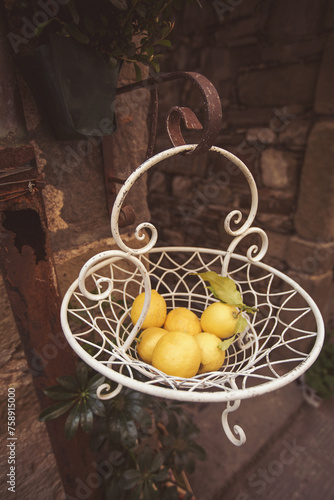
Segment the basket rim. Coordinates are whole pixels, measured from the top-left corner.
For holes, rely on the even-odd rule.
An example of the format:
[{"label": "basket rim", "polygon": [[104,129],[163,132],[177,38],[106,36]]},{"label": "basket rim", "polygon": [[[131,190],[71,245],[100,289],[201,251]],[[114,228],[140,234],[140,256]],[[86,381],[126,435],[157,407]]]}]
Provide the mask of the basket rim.
[{"label": "basket rim", "polygon": [[[75,339],[68,324],[67,315],[68,304],[73,293],[78,288],[78,278],[71,284],[63,298],[60,314],[64,335],[72,348],[80,358],[84,360],[89,366],[109,379],[121,385],[153,396],[188,402],[225,402],[246,399],[264,394],[280,388],[297,379],[311,366],[319,354],[323,345],[325,330],[324,322],[318,306],[307,292],[294,280],[282,272],[263,262],[252,262],[248,257],[235,253],[230,254],[231,259],[235,259],[263,269],[278,277],[289,284],[294,290],[302,296],[309,306],[316,322],[317,332],[313,347],[303,360],[297,366],[287,373],[275,379],[248,388],[213,391],[197,389],[193,390],[185,390],[158,385],[154,385],[154,380],[140,381],[116,371],[92,357]],[[154,253],[204,253],[225,256],[227,251],[202,247],[180,246],[157,246],[140,255],[144,256]],[[235,380],[242,375],[236,373],[236,375],[228,378],[227,383],[231,380],[234,388]],[[121,253],[117,250],[117,254]]]}]

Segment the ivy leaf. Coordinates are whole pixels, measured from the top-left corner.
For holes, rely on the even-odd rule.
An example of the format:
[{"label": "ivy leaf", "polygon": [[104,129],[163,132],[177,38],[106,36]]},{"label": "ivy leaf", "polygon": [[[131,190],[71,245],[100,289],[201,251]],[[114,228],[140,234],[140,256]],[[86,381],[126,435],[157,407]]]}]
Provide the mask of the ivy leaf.
[{"label": "ivy leaf", "polygon": [[218,348],[222,350],[223,351],[227,350],[232,343],[234,342],[235,338],[236,335],[234,335],[225,340],[220,342],[218,346]]}]

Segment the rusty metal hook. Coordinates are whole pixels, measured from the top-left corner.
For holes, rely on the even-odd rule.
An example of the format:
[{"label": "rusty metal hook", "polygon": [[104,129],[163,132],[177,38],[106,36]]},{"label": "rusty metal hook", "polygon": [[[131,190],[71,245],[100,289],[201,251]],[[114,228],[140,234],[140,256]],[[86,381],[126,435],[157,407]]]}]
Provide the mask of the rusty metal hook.
[{"label": "rusty metal hook", "polygon": [[173,107],[168,114],[167,119],[167,128],[168,134],[173,145],[177,146],[186,144],[181,131],[181,118],[188,129],[203,130],[202,136],[196,148],[187,154],[201,154],[209,150],[214,143],[220,129],[222,120],[222,113],[221,102],[217,91],[214,86],[207,78],[200,74],[193,72],[173,72],[154,75],[145,80],[121,87],[117,89],[117,95],[141,88],[146,88],[152,92],[152,102],[153,106],[150,138],[148,148],[147,157],[152,156],[156,135],[158,112],[158,108],[157,85],[165,82],[183,78],[189,80],[201,93],[204,103],[205,119],[202,127],[195,114],[188,107]]}]

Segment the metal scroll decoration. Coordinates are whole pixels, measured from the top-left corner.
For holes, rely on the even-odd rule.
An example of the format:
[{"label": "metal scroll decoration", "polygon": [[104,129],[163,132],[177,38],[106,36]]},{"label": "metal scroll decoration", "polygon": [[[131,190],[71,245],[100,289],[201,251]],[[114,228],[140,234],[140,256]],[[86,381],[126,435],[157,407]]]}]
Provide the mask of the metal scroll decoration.
[{"label": "metal scroll decoration", "polygon": [[[232,431],[229,426],[228,415],[239,407],[241,400],[278,389],[298,378],[312,365],[321,350],[324,336],[324,325],[319,311],[313,300],[297,283],[281,272],[261,262],[269,245],[265,231],[253,226],[258,204],[257,189],[252,175],[244,163],[230,152],[212,145],[208,154],[217,154],[231,162],[244,174],[249,187],[251,200],[249,213],[244,217],[240,211],[232,210],[224,220],[224,229],[233,238],[226,251],[193,247],[157,247],[158,233],[153,224],[144,221],[137,226],[134,235],[143,245],[139,248],[131,248],[123,241],[119,228],[119,218],[129,190],[146,171],[163,161],[180,154],[192,154],[199,145],[176,145],[148,159],[130,175],[118,193],[111,216],[111,233],[119,249],[102,252],[89,259],[80,271],[78,278],[70,287],[64,296],[61,312],[61,321],[65,336],[73,349],[88,365],[111,381],[99,388],[98,395],[102,398],[114,397],[124,386],[158,397],[195,402],[226,402],[227,406],[222,415],[222,424],[228,438],[236,445],[244,444],[246,438],[243,430],[236,425]],[[169,309],[181,306],[189,308],[198,315],[215,299],[201,278],[194,274],[210,270],[231,277],[236,283],[246,303],[257,308],[257,312],[249,318],[249,326],[228,349],[224,364],[220,370],[203,374],[187,379],[169,376],[140,360],[136,350],[136,338],[149,308],[151,288],[155,288],[165,299]],[[143,311],[137,323],[133,325],[130,318],[131,305],[137,294],[144,291],[145,295]],[[234,253],[246,237],[257,238],[258,244],[252,243],[244,256]]]}]

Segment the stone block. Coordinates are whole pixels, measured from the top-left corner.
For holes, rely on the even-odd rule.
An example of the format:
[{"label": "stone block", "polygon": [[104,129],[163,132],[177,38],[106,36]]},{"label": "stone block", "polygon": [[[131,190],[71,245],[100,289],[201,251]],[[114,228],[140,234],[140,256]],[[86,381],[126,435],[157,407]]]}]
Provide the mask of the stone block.
[{"label": "stone block", "polygon": [[276,134],[268,127],[254,127],[247,130],[246,137],[247,142],[252,143],[265,145],[266,144],[271,144],[275,143],[276,139]]},{"label": "stone block", "polygon": [[256,65],[262,63],[261,52],[260,46],[257,40],[255,38],[255,43],[253,40],[250,44],[248,39],[245,44],[229,47],[229,53],[231,57],[232,61],[234,61],[237,68],[248,67]]},{"label": "stone block", "polygon": [[[326,324],[330,317],[331,312],[330,309],[330,302],[328,298],[332,289],[333,271],[328,271],[325,273],[317,275],[300,273],[291,270],[288,275],[295,281],[307,292],[317,305],[323,317],[325,324]],[[305,324],[305,328],[311,328],[310,322]]]},{"label": "stone block", "polygon": [[256,217],[256,225],[257,225],[267,231],[268,229],[271,230],[284,233],[292,233],[294,228],[293,224],[293,220],[291,215],[283,215],[279,213],[267,213],[259,212]]},{"label": "stone block", "polygon": [[201,72],[208,77],[215,87],[218,87],[220,82],[231,79],[236,74],[236,70],[233,66],[233,60],[230,52],[227,48],[223,48],[207,46],[202,48],[200,52],[200,64]]},{"label": "stone block", "polygon": [[266,262],[268,258],[272,259],[276,259],[283,260],[285,259],[286,252],[289,240],[289,235],[268,230],[266,232],[268,237],[269,243],[268,250],[265,258]]},{"label": "stone block", "polygon": [[278,189],[290,188],[296,185],[297,181],[297,177],[298,161],[296,157],[293,153],[274,149],[275,148],[268,148],[262,152],[260,163],[262,175],[263,184],[267,187]]},{"label": "stone block", "polygon": [[174,177],[172,181],[172,192],[173,196],[182,200],[191,200],[193,196],[193,183],[191,178],[183,176],[174,176]]},{"label": "stone block", "polygon": [[312,125],[310,120],[305,120],[296,118],[291,120],[284,129],[279,135],[278,139],[278,143],[282,144],[290,149],[299,150],[305,147],[311,126]]},{"label": "stone block", "polygon": [[166,194],[167,192],[167,176],[162,172],[158,170],[156,170],[152,172],[151,171],[149,176],[148,177],[148,186],[149,192],[156,193],[161,193]]},{"label": "stone block", "polygon": [[334,114],[334,34],[329,36],[323,56],[320,68],[316,90],[314,106],[316,113],[325,114]]},{"label": "stone block", "polygon": [[325,37],[316,37],[309,40],[300,40],[288,44],[270,45],[262,46],[261,51],[262,61],[265,63],[271,62],[288,63],[297,62],[305,58],[310,58],[310,56],[320,56],[324,48],[325,42]]},{"label": "stone block", "polygon": [[[281,216],[287,216],[292,217],[294,212],[295,202],[293,193],[289,190],[275,190],[263,187],[258,188],[259,200],[259,213],[270,214]],[[243,198],[240,198],[241,202],[243,202]],[[243,204],[240,206],[244,206],[244,202]]]},{"label": "stone block", "polygon": [[232,128],[245,127],[268,127],[273,117],[273,112],[272,107],[257,107],[256,105],[252,107],[243,107],[239,106],[229,107],[224,114],[223,119],[226,120],[226,127]]},{"label": "stone block", "polygon": [[238,93],[241,104],[254,107],[257,106],[287,106],[291,104],[311,104],[313,100],[318,70],[318,63],[313,62],[306,64],[294,64],[287,66],[280,66],[276,68],[269,68],[252,71],[243,74],[238,77],[237,84]]},{"label": "stone block", "polygon": [[333,269],[334,263],[334,242],[325,242],[320,240],[312,242],[301,238],[297,236],[292,236],[290,239],[286,254],[286,259],[289,267],[301,273],[316,275],[325,273]]},{"label": "stone block", "polygon": [[334,171],[333,167],[334,147],[334,121],[315,123],[310,133],[307,146],[304,162],[301,173],[299,194],[295,222],[297,233],[302,238],[315,241],[319,238],[326,242],[334,239]]},{"label": "stone block", "polygon": [[220,26],[216,31],[214,35],[214,40],[217,46],[228,46],[232,40],[245,38],[249,38],[250,36],[254,36],[259,32],[257,31],[263,27],[264,17],[259,14],[254,13],[252,16],[243,18],[237,19],[233,23],[229,23],[227,14],[224,18]]},{"label": "stone block", "polygon": [[296,0],[292,2],[288,0],[282,0],[279,2],[272,2],[269,7],[269,13],[265,29],[265,33],[269,42],[281,42],[286,43],[287,40],[299,40],[314,35],[321,34],[323,27],[323,23],[327,0],[320,0],[316,2],[312,0]]},{"label": "stone block", "polygon": [[164,228],[162,236],[163,240],[168,244],[166,245],[177,246],[182,246],[185,244],[184,237],[182,231],[178,231],[171,229]]}]

